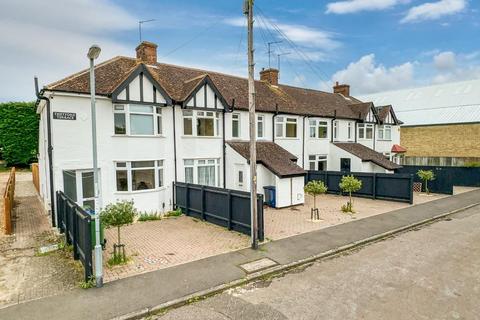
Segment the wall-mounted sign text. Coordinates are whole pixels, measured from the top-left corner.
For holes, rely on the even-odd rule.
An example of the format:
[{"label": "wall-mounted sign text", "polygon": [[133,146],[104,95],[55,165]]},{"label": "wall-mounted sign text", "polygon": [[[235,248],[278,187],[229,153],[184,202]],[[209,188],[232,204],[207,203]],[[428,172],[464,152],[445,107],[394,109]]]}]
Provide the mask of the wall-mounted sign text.
[{"label": "wall-mounted sign text", "polygon": [[53,112],[53,119],[64,120],[76,120],[76,113],[62,112]]}]

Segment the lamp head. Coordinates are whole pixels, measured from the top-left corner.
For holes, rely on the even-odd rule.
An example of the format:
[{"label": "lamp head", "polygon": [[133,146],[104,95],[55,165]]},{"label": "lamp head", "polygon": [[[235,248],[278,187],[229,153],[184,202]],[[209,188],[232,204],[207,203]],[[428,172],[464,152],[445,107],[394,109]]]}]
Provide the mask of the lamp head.
[{"label": "lamp head", "polygon": [[90,59],[94,60],[98,58],[100,54],[101,50],[101,48],[97,45],[93,44],[89,49],[87,56]]}]

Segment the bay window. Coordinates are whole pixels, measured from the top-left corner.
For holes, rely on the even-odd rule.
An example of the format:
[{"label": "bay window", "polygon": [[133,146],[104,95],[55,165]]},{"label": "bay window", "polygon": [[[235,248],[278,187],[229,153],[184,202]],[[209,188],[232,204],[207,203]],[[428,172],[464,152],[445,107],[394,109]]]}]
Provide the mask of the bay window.
[{"label": "bay window", "polygon": [[279,138],[296,138],[297,136],[297,119],[288,117],[278,116],[280,117],[276,117],[275,122],[275,136]]},{"label": "bay window", "polygon": [[315,138],[324,139],[328,138],[328,123],[327,121],[317,120],[309,120],[309,132],[310,138]]},{"label": "bay window", "polygon": [[144,105],[114,105],[114,135],[134,135],[145,136],[162,135],[162,109],[159,107]]},{"label": "bay window", "polygon": [[365,139],[369,140],[373,139],[373,131],[374,125],[372,124],[367,124],[361,123],[363,124],[358,124],[358,138],[361,139]]},{"label": "bay window", "polygon": [[391,132],[392,130],[391,125],[382,125],[378,127],[378,139],[381,140],[391,140]]},{"label": "bay window", "polygon": [[184,159],[185,177],[185,182],[188,183],[204,185],[209,186],[218,186],[219,184],[218,172],[219,172],[219,159]]},{"label": "bay window", "polygon": [[183,130],[185,136],[193,136],[194,134],[199,137],[211,137],[218,136],[219,132],[219,114],[215,112],[208,111],[183,110]]},{"label": "bay window", "polygon": [[164,160],[150,160],[148,161],[135,161],[117,162],[115,163],[116,173],[116,181],[117,191],[122,192],[127,192],[147,190],[153,190],[164,186]]}]

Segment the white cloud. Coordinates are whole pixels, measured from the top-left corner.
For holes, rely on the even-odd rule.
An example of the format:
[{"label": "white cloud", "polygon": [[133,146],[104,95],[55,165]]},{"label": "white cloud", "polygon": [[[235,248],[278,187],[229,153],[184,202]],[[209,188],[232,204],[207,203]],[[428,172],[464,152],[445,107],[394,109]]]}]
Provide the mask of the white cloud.
[{"label": "white cloud", "polygon": [[121,54],[132,55],[134,50],[120,42],[114,40],[115,32],[122,32],[136,29],[136,18],[126,11],[106,0],[74,0],[67,2],[59,0],[45,1],[11,1],[2,2],[2,9],[0,13],[0,50],[2,54],[0,61],[0,85],[2,89],[0,96],[0,100],[16,100],[21,99],[34,100],[33,76],[38,74],[41,85],[58,80],[63,77],[88,67],[88,62],[86,56],[89,46],[95,43],[101,46],[102,50],[100,61]]},{"label": "white cloud", "polygon": [[388,68],[383,65],[376,62],[374,53],[364,56],[357,61],[349,64],[346,68],[335,73],[329,82],[322,82],[320,85],[322,90],[331,91],[332,84],[336,82],[345,83],[350,85],[353,94],[365,94],[394,89],[398,89],[406,87],[413,84],[414,80],[414,63],[410,62]]},{"label": "white cloud", "polygon": [[435,68],[442,71],[447,70],[451,70],[455,68],[456,66],[456,57],[455,53],[454,53],[450,51],[446,52],[442,52],[434,56],[433,61],[434,59],[434,62]]},{"label": "white cloud", "polygon": [[456,54],[453,52],[442,52],[433,57],[433,65],[435,70],[435,74],[431,81],[433,83],[441,83],[474,79],[480,79],[480,65],[471,62],[478,56],[478,52],[476,52],[465,54]]},{"label": "white cloud", "polygon": [[440,18],[446,16],[458,13],[463,11],[467,6],[467,0],[439,0],[441,1],[431,2],[425,3],[411,8],[406,15],[401,21],[403,23],[417,22],[427,20],[435,20]]},{"label": "white cloud", "polygon": [[[335,39],[335,35],[334,33],[318,29],[303,25],[281,23],[271,20],[261,19],[257,19],[254,27],[271,30],[281,41],[283,37],[278,33],[277,28],[292,41],[297,44],[303,46],[321,48],[325,50],[332,50],[337,48],[342,44]],[[225,19],[224,22],[229,25],[239,27],[245,27],[245,18],[239,18],[233,18]]]},{"label": "white cloud", "polygon": [[343,1],[339,1],[328,3],[326,13],[343,14],[355,13],[362,11],[375,11],[388,9],[393,7],[401,3],[408,2],[405,0],[345,0]]}]

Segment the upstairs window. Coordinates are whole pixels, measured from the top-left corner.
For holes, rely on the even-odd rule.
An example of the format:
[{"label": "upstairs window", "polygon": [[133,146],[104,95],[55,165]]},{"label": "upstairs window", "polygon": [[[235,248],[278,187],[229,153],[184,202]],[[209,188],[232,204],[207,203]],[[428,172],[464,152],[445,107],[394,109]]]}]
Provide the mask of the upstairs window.
[{"label": "upstairs window", "polygon": [[373,139],[373,131],[374,125],[372,124],[358,124],[358,138],[361,139],[369,140]]},{"label": "upstairs window", "polygon": [[339,131],[338,133],[339,129],[339,121],[334,121],[333,124],[333,139],[336,140],[338,139]]},{"label": "upstairs window", "polygon": [[383,125],[378,127],[378,139],[381,140],[391,140],[391,135],[392,129],[391,125]]},{"label": "upstairs window", "polygon": [[232,137],[235,138],[239,138],[240,136],[240,114],[238,113],[233,113],[232,116]]},{"label": "upstairs window", "polygon": [[114,105],[114,135],[134,135],[145,136],[162,135],[162,110],[160,107],[156,107],[145,105]]},{"label": "upstairs window", "polygon": [[278,116],[280,117],[276,117],[275,124],[275,136],[279,138],[296,138],[297,136],[297,119],[288,117]]},{"label": "upstairs window", "polygon": [[353,124],[352,122],[348,122],[347,131],[347,138],[349,141],[353,140]]},{"label": "upstairs window", "polygon": [[195,135],[201,137],[211,137],[218,136],[219,124],[219,117],[218,113],[214,112],[207,111],[203,111],[183,110],[183,130],[185,136],[191,136]]},{"label": "upstairs window", "polygon": [[257,138],[261,138],[260,139],[265,137],[264,134],[264,127],[265,117],[263,116],[257,116]]},{"label": "upstairs window", "polygon": [[317,120],[309,120],[309,132],[310,138],[313,138],[324,139],[328,138],[328,123],[327,121]]}]

